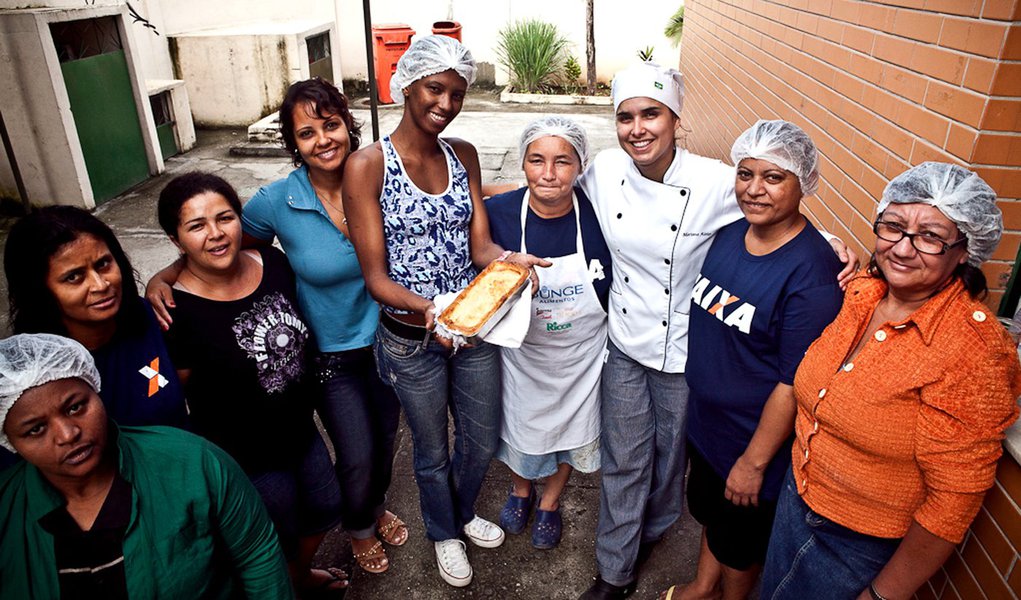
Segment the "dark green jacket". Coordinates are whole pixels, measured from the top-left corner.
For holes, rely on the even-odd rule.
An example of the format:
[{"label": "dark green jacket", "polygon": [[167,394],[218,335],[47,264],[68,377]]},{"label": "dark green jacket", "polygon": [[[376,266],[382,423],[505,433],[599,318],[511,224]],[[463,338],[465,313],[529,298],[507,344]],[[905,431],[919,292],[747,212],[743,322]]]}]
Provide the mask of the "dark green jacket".
[{"label": "dark green jacket", "polygon": [[[214,599],[243,597],[272,599],[293,598],[286,565],[273,526],[256,490],[240,467],[219,448],[197,436],[169,427],[117,427],[111,424],[111,439],[119,453],[120,474],[132,487],[131,515],[123,545],[128,593],[131,598]],[[23,461],[0,474],[0,598],[56,600],[60,596],[52,536],[41,527],[38,520],[65,502],[35,467]]]}]

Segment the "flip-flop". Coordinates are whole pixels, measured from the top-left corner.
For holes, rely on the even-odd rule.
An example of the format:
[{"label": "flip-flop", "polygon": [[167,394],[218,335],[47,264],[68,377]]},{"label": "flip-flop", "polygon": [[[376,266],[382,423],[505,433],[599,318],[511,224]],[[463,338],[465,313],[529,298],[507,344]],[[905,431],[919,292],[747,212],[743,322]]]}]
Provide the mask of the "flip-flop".
[{"label": "flip-flop", "polygon": [[[330,574],[330,578],[325,580],[318,584],[305,589],[299,590],[299,597],[303,600],[335,600],[342,597],[350,583],[348,574],[342,569],[334,567],[330,567],[325,569],[315,569]],[[332,587],[339,583],[341,585]]]},{"label": "flip-flop", "polygon": [[394,546],[402,546],[407,542],[409,535],[406,524],[398,517],[390,512],[392,518],[383,525],[377,527],[381,539],[388,544]]},{"label": "flip-flop", "polygon": [[662,598],[664,599],[662,600],[672,600],[673,594],[677,587],[676,585],[671,585],[666,591],[666,596]]}]

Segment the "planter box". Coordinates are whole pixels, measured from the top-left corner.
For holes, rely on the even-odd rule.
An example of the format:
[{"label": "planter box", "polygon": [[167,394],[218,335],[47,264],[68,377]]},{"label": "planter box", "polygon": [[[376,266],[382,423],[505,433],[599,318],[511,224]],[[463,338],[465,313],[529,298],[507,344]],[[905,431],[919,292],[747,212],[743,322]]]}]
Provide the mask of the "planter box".
[{"label": "planter box", "polygon": [[607,96],[567,95],[538,94],[511,92],[509,86],[504,88],[500,95],[500,102],[508,103],[545,104],[568,105],[587,105],[612,106],[612,98]]}]

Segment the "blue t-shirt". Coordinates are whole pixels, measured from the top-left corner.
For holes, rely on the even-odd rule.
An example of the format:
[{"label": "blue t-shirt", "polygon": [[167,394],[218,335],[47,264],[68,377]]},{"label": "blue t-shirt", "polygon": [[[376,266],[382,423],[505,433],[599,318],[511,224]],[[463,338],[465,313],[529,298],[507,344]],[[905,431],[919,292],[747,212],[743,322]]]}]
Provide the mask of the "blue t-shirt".
[{"label": "blue t-shirt", "polygon": [[[528,252],[536,256],[554,258],[576,253],[576,234],[575,217],[573,208],[568,214],[551,219],[543,219],[529,209],[526,218],[526,244]],[[612,280],[611,255],[601,232],[593,207],[581,188],[575,188],[579,206],[583,246],[590,271],[601,268],[604,278],[594,278],[592,283],[603,308],[607,308],[610,285]],[[520,251],[521,228],[520,223],[520,211],[526,187],[494,196],[485,202],[490,224],[491,237],[495,243],[510,251]]]},{"label": "blue t-shirt", "polygon": [[[750,223],[742,219],[721,229],[716,235],[692,291],[686,379],[690,389],[688,439],[724,480],[751,440],[766,402],[777,383],[793,384],[795,372],[808,347],[838,313],[843,300],[836,276],[842,266],[827,242],[809,222],[797,236],[770,254],[756,257],[745,250],[744,238]],[[777,499],[782,479],[790,464],[790,439],[775,455],[765,472],[760,497],[769,500]]]},{"label": "blue t-shirt", "polygon": [[163,425],[188,428],[188,420],[183,391],[158,324],[147,299],[125,297],[125,302],[135,301],[144,303],[146,329],[140,332],[118,332],[110,342],[91,352],[101,377],[100,395],[110,418],[123,425],[140,426]]},{"label": "blue t-shirt", "polygon": [[286,178],[263,187],[244,205],[242,219],[244,233],[268,242],[277,237],[296,276],[298,303],[314,334],[320,352],[337,352],[372,345],[379,316],[378,306],[368,293],[352,243],[335,225],[318,199],[308,177],[307,166],[295,170]]}]

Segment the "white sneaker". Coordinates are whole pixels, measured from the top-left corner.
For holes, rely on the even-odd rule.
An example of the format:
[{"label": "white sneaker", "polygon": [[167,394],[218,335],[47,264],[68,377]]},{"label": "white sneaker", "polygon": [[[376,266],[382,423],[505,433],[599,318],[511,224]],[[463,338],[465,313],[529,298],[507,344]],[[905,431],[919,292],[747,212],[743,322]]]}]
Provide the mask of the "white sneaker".
[{"label": "white sneaker", "polygon": [[473,571],[466,554],[466,546],[461,540],[455,539],[434,542],[437,563],[441,577],[447,583],[455,587],[465,587],[471,583],[473,576]]},{"label": "white sneaker", "polygon": [[505,536],[504,531],[496,524],[475,515],[472,521],[466,524],[463,528],[464,533],[474,545],[485,548],[495,548],[500,546],[504,542]]}]

